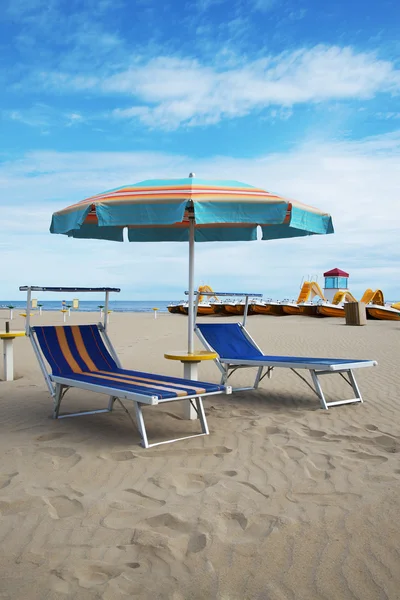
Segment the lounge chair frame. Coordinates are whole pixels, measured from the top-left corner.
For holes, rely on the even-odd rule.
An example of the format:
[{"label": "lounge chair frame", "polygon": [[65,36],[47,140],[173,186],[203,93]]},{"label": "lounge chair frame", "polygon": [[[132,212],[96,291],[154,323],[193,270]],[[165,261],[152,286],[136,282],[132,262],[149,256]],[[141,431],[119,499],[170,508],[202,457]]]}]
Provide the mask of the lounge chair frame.
[{"label": "lounge chair frame", "polygon": [[[230,394],[232,390],[230,386],[225,386],[224,390],[207,393],[189,395],[170,398],[161,398],[155,395],[143,395],[112,387],[77,381],[64,376],[53,375],[48,369],[46,361],[37,338],[35,327],[30,326],[29,321],[26,330],[26,334],[30,339],[35,354],[37,358],[48,389],[53,400],[53,418],[57,419],[97,414],[101,413],[112,412],[115,402],[118,401],[126,412],[130,414],[122,403],[122,399],[132,401],[134,405],[137,429],[141,438],[141,444],[144,448],[148,448],[210,434],[202,401],[202,397],[225,393]],[[148,405],[153,406],[167,402],[175,401],[189,401],[197,413],[201,428],[201,433],[195,434],[154,443],[149,443],[147,432],[141,406]],[[71,413],[60,414],[61,403],[68,389],[76,388],[107,395],[109,399],[107,408]],[[119,289],[103,288],[49,288],[27,287],[20,287],[20,291],[28,291],[28,306],[30,302],[30,291],[73,291],[77,292],[88,291],[106,291],[108,304],[108,292],[113,291],[119,291]],[[107,332],[107,317],[105,316],[104,324],[100,323],[97,325],[100,335],[112,357],[119,368],[123,368]]]},{"label": "lounge chair frame", "polygon": [[[281,361],[274,361],[272,356],[268,364],[264,361],[245,359],[231,359],[217,357],[214,361],[222,374],[221,384],[226,385],[230,377],[239,369],[257,367],[257,372],[253,386],[242,388],[232,388],[233,392],[257,389],[261,381],[266,377],[270,378],[274,368],[288,368],[307,384],[310,389],[317,395],[322,408],[326,410],[331,407],[340,405],[364,402],[354,375],[353,370],[357,368],[375,366],[378,362],[362,360],[349,363],[344,361],[343,364],[319,365],[315,362],[309,364],[296,361],[295,357],[282,363]],[[339,374],[352,389],[354,394],[354,398],[331,401],[327,401],[319,378],[324,375],[331,375]],[[262,355],[262,351],[241,322],[237,324],[247,339]],[[197,335],[205,347],[210,351],[214,350],[197,326],[195,330]],[[308,370],[310,374],[312,383],[308,382],[297,370]]]}]

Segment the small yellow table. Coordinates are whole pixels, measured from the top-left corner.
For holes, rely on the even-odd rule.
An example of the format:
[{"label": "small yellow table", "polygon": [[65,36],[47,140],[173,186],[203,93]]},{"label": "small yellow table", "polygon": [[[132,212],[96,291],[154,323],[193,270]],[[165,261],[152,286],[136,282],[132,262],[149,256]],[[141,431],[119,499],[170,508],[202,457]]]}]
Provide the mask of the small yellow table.
[{"label": "small yellow table", "polygon": [[[185,351],[174,351],[164,354],[164,358],[171,360],[178,360],[182,362],[184,366],[184,371],[183,378],[191,380],[198,380],[198,364],[203,361],[209,360],[213,360],[217,358],[217,353],[205,350],[196,350],[192,353]],[[184,402],[184,418],[190,420],[194,420],[197,418],[197,414],[190,401]]]},{"label": "small yellow table", "polygon": [[0,337],[3,341],[3,354],[4,376],[4,381],[14,381],[13,355],[13,342],[16,337],[20,337],[25,336],[25,331],[11,331],[9,332],[0,332]]}]

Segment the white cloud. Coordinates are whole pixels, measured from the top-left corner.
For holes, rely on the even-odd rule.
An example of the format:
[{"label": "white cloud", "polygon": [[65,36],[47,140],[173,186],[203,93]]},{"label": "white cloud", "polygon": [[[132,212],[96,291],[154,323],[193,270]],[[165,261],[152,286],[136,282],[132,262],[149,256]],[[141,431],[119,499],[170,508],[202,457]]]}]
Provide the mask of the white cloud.
[{"label": "white cloud", "polygon": [[379,60],[374,53],[355,52],[351,47],[333,47],[318,45],[313,48],[297,50],[242,63],[237,59],[234,65],[231,54],[225,67],[221,58],[217,67],[202,64],[196,59],[161,56],[147,60],[136,57],[131,66],[107,75],[86,74],[62,72],[43,72],[35,79],[49,90],[56,88],[82,92],[90,91],[115,97],[124,96],[134,101],[133,107],[115,108],[112,114],[116,118],[138,120],[147,126],[174,129],[181,125],[194,126],[220,122],[220,120],[243,116],[270,107],[292,107],[299,104],[341,100],[368,99],[381,92],[398,93],[400,86],[400,72],[391,61]]},{"label": "white cloud", "polygon": [[390,120],[395,119],[400,119],[400,112],[393,112],[387,111],[389,112],[380,112],[375,115],[378,119]]},{"label": "white cloud", "polygon": [[78,123],[84,122],[82,115],[76,112],[68,112],[64,110],[60,111],[52,107],[42,103],[38,103],[27,109],[19,110],[6,110],[2,112],[3,118],[4,118],[20,122],[26,125],[44,130],[53,127],[70,127]]},{"label": "white cloud", "polygon": [[184,176],[193,169],[199,177],[226,179],[233,178],[266,188],[327,210],[333,215],[336,233],[330,236],[314,236],[300,239],[234,244],[196,244],[196,284],[207,283],[216,289],[247,289],[274,297],[296,297],[301,277],[337,266],[350,272],[351,290],[358,298],[366,287],[382,288],[388,299],[400,299],[400,272],[398,191],[400,187],[400,132],[359,141],[324,144],[312,141],[286,154],[277,154],[248,159],[214,157],[198,160],[189,157],[156,153],[74,153],[34,152],[18,160],[10,160],[0,166],[0,186],[8,192],[2,199],[0,230],[2,249],[3,298],[16,299],[18,286],[27,283],[59,285],[113,285],[122,287],[124,298],[181,298],[187,286],[187,246],[183,244],[120,244],[100,241],[76,240],[48,234],[48,228],[52,212],[66,205],[103,190],[148,178]]}]

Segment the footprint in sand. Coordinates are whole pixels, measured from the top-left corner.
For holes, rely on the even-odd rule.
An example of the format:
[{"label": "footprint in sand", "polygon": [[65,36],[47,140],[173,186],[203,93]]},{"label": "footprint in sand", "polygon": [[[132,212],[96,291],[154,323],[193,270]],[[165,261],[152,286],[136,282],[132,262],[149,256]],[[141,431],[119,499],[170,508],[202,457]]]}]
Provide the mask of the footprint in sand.
[{"label": "footprint in sand", "polygon": [[115,530],[131,528],[135,528],[139,518],[140,510],[153,510],[164,506],[166,502],[147,495],[131,488],[129,488],[118,493],[114,501],[109,503],[109,512],[102,520],[102,525],[109,529]]},{"label": "footprint in sand", "polygon": [[309,437],[318,439],[323,438],[328,434],[324,431],[313,429],[306,426],[303,426],[303,430]]},{"label": "footprint in sand", "polygon": [[51,570],[49,578],[49,583],[51,587],[55,592],[63,594],[69,594],[71,590],[68,582],[64,579],[63,575],[60,571],[56,570]]},{"label": "footprint in sand", "polygon": [[310,493],[292,491],[291,497],[287,496],[288,500],[294,502],[307,503],[323,506],[329,506],[333,505],[338,506],[349,507],[352,501],[357,501],[361,498],[361,494],[340,492],[316,493],[318,492]]},{"label": "footprint in sand", "polygon": [[65,496],[69,498],[72,496],[82,497],[84,494],[74,488],[68,484],[61,484],[59,487],[55,488],[48,486],[39,486],[35,485],[27,486],[26,491],[30,496],[49,497],[61,496]]},{"label": "footprint in sand", "polygon": [[246,528],[248,524],[248,520],[244,514],[240,512],[233,512],[231,513],[225,513],[224,516],[228,521],[233,521],[238,524],[240,528],[244,531]]},{"label": "footprint in sand", "polygon": [[390,453],[396,453],[400,452],[400,445],[395,438],[388,435],[382,435],[373,439],[373,443],[382,448],[385,452]]},{"label": "footprint in sand", "polygon": [[118,566],[99,562],[97,563],[85,563],[78,566],[71,574],[75,580],[77,579],[80,587],[88,589],[94,586],[100,586],[115,578],[120,576],[123,571],[123,568]]},{"label": "footprint in sand", "polygon": [[59,458],[68,458],[75,454],[76,454],[76,452],[73,448],[63,447],[42,447],[44,448],[39,448],[39,451],[52,456]]},{"label": "footprint in sand", "polygon": [[232,452],[232,449],[228,448],[224,446],[221,446],[214,449],[215,451],[213,452],[214,456],[221,458],[226,454]]},{"label": "footprint in sand", "polygon": [[257,416],[257,414],[254,410],[248,409],[233,409],[231,413],[232,418],[233,417],[244,417],[253,418]]},{"label": "footprint in sand", "polygon": [[285,434],[287,432],[276,426],[268,426],[267,428],[266,426],[264,430],[267,435]]},{"label": "footprint in sand", "polygon": [[57,496],[49,498],[44,497],[43,500],[48,505],[49,511],[50,516],[54,519],[59,519],[78,516],[83,514],[84,510],[83,506],[78,500],[70,498],[66,496]]},{"label": "footprint in sand", "polygon": [[137,497],[142,500],[135,499],[135,504],[140,503],[138,504],[146,508],[152,508],[156,506],[162,506],[167,503],[163,500],[159,500],[153,497],[147,495],[137,490],[129,488],[124,490],[124,491]]},{"label": "footprint in sand", "polygon": [[186,534],[191,532],[193,528],[192,524],[180,518],[176,517],[170,513],[166,513],[145,519],[145,523],[152,528],[164,530],[167,529],[169,533],[171,532],[181,534]]},{"label": "footprint in sand", "polygon": [[128,488],[119,493],[116,500],[110,503],[109,507],[114,510],[123,511],[129,511],[133,506],[136,508],[152,509],[166,505],[166,502],[145,494],[137,490],[130,488]]},{"label": "footprint in sand", "polygon": [[164,474],[156,477],[149,478],[148,481],[159,488],[165,490],[172,490],[180,496],[187,496],[202,492],[207,488],[216,485],[220,480],[220,478],[217,474],[198,471],[199,472],[189,472],[183,469],[180,472],[176,470],[176,474],[168,476]]},{"label": "footprint in sand", "polygon": [[109,457],[110,459],[118,462],[122,462],[135,459],[139,457],[138,456],[132,452],[128,450],[122,450],[124,451],[119,451],[111,453]]},{"label": "footprint in sand", "polygon": [[378,427],[376,425],[372,424],[367,424],[365,427],[366,430],[369,431],[376,432],[374,431],[379,431]]},{"label": "footprint in sand", "polygon": [[288,457],[294,460],[298,460],[304,457],[305,453],[299,448],[294,446],[285,446],[284,449]]},{"label": "footprint in sand", "polygon": [[13,472],[15,473],[7,474],[0,474],[0,489],[3,489],[7,487],[11,482],[14,477],[18,475],[18,472]]},{"label": "footprint in sand", "polygon": [[[267,499],[270,498],[270,494],[260,490],[258,487],[251,483],[244,481],[238,481],[238,483],[250,489]],[[275,490],[273,487],[269,485],[268,488],[268,492],[269,490],[272,494]]]},{"label": "footprint in sand", "polygon": [[224,455],[232,452],[232,449],[225,446],[208,447],[200,448],[184,448],[183,451],[181,447],[174,449],[174,448],[166,450],[164,445],[164,448],[145,450],[144,454],[140,454],[140,458],[150,458],[159,457],[163,458],[168,457],[173,457],[184,458],[188,456],[204,456],[213,455],[219,458],[223,457]]},{"label": "footprint in sand", "polygon": [[387,461],[389,459],[385,457],[378,455],[374,455],[359,451],[350,449],[346,449],[347,453],[352,455],[351,457],[356,459],[365,460],[369,461],[372,464],[378,465],[383,463]]},{"label": "footprint in sand", "polygon": [[228,470],[230,471],[225,471],[224,470],[223,475],[225,475],[229,477],[233,477],[239,474],[238,473],[238,472],[234,470]]},{"label": "footprint in sand", "polygon": [[206,547],[208,540],[207,536],[204,532],[194,531],[194,523],[186,521],[179,517],[175,516],[170,513],[164,513],[153,517],[149,518],[144,521],[145,525],[149,526],[151,531],[152,531],[157,535],[166,535],[165,540],[172,537],[179,538],[185,535],[189,535],[187,546],[187,553],[196,553],[200,552]]},{"label": "footprint in sand", "polygon": [[43,442],[55,440],[67,435],[68,434],[61,432],[57,432],[59,433],[53,432],[55,433],[49,433],[41,435],[35,438],[37,442],[38,441]]},{"label": "footprint in sand", "polygon": [[239,511],[235,512],[226,512],[222,514],[217,526],[216,534],[223,542],[227,541],[230,543],[248,543],[253,544],[260,540],[264,540],[274,531],[284,526],[291,521],[286,518],[279,518],[273,515],[265,514],[252,515],[248,517],[242,512]]},{"label": "footprint in sand", "polygon": [[194,533],[189,539],[187,550],[188,553],[196,553],[200,552],[206,547],[207,543],[207,536],[203,533]]}]

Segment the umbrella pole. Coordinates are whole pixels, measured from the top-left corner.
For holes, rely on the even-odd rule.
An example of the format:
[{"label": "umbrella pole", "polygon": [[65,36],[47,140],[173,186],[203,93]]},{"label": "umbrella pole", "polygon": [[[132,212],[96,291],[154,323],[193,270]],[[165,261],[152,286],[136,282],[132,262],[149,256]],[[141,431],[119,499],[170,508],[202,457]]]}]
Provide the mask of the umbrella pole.
[{"label": "umbrella pole", "polygon": [[194,216],[190,216],[189,219],[189,280],[188,311],[188,353],[192,354],[194,350],[194,245],[195,229]]},{"label": "umbrella pole", "polygon": [[[194,246],[195,228],[194,215],[189,216],[189,284],[188,307],[188,354],[193,354],[194,350]],[[184,361],[184,378],[186,379],[197,380],[197,371],[198,361],[190,361]],[[190,400],[189,400],[184,403],[184,411],[183,418],[189,420],[193,420],[199,417]]]}]

